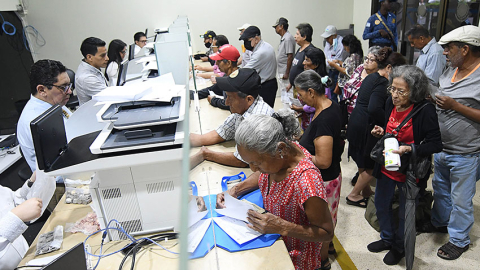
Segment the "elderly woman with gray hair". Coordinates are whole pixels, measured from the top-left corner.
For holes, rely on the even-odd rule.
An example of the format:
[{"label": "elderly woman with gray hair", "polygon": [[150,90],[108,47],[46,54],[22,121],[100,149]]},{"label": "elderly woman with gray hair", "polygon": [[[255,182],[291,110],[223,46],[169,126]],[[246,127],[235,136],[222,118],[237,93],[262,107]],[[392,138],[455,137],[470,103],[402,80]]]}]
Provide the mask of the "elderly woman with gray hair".
[{"label": "elderly woman with gray hair", "polygon": [[[326,199],[325,190],[320,172],[312,161],[312,157],[307,150],[294,141],[293,137],[299,134],[299,124],[296,118],[290,112],[280,111],[271,117],[264,115],[253,115],[245,119],[236,130],[235,139],[239,153],[255,173],[245,180],[227,191],[232,197],[238,197],[248,192],[259,188],[263,197],[264,207],[269,212],[262,214],[252,211],[248,212],[249,227],[262,233],[273,233],[282,235],[284,241],[293,263],[296,269],[313,270],[321,267],[321,258],[320,253],[322,242],[331,241],[333,234],[333,226]],[[217,208],[224,208],[224,198],[223,193],[217,196]]]},{"label": "elderly woman with gray hair", "polygon": [[[429,83],[428,79],[422,70],[415,66],[401,66],[393,69],[390,79],[390,85],[388,89],[391,95],[386,101],[385,110],[385,123],[383,127],[375,126],[371,132],[376,137],[383,136],[385,132],[392,133],[412,110],[420,109],[399,131],[396,138],[401,146],[392,152],[403,155],[412,151],[410,144],[414,144],[417,156],[422,157],[429,156],[442,150],[441,137],[435,105],[426,100],[429,94]],[[385,250],[390,250],[383,259],[387,265],[396,265],[404,256],[404,233],[405,211],[405,194],[400,191],[399,217],[398,228],[395,232],[392,213],[392,201],[396,186],[400,190],[405,186],[406,175],[396,171],[388,171],[382,163],[381,170],[381,176],[377,180],[375,196],[375,204],[381,231],[380,235],[381,239],[366,246],[370,252],[379,252]]]},{"label": "elderly woman with gray hair", "polygon": [[[320,75],[312,70],[306,70],[297,76],[295,80],[295,88],[299,97],[309,106],[316,108],[310,124],[306,129],[299,142],[313,157],[312,161],[320,170],[327,194],[327,199],[334,226],[336,225],[342,178],[340,164],[344,146],[344,142],[341,136],[341,113],[339,105],[333,102],[325,96],[325,86]],[[334,253],[335,250],[332,243],[324,243],[322,250],[322,265],[321,269],[330,269],[330,264],[328,258],[328,252]]]}]

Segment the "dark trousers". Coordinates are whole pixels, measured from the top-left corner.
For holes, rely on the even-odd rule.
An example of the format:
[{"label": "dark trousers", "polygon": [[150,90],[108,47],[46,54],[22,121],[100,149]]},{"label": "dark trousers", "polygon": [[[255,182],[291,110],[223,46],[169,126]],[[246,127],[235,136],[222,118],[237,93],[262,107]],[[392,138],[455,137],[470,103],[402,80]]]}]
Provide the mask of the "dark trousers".
[{"label": "dark trousers", "polygon": [[[382,173],[382,177],[377,180],[375,192],[375,205],[380,228],[380,233],[381,239],[390,244],[399,252],[403,252],[404,248],[404,238],[405,216],[405,205],[406,199],[403,190],[405,184],[391,179]],[[398,213],[399,217],[399,222],[397,230],[395,232],[395,227],[392,209],[392,203],[395,191],[395,187],[398,187],[399,191],[399,209]]]},{"label": "dark trousers", "polygon": [[265,81],[261,86],[261,89],[259,93],[259,94],[267,104],[273,108],[275,103],[276,93],[278,89],[277,79],[276,78]]}]

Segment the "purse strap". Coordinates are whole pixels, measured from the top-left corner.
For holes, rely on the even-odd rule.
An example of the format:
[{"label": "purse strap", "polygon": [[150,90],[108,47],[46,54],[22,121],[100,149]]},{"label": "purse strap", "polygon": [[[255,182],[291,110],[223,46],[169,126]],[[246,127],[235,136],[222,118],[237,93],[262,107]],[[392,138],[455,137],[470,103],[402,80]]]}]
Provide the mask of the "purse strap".
[{"label": "purse strap", "polygon": [[401,128],[415,115],[424,107],[429,103],[427,102],[418,107],[414,108],[394,130],[392,130],[392,134],[396,137]]}]

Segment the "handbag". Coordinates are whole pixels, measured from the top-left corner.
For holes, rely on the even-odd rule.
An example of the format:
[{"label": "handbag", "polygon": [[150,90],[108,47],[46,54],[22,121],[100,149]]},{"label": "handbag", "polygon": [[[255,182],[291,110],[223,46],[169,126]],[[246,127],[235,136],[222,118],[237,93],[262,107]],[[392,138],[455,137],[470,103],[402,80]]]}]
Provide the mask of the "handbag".
[{"label": "handbag", "polygon": [[341,128],[342,130],[346,130],[346,127],[348,123],[349,117],[348,109],[348,105],[356,94],[357,94],[360,89],[360,86],[350,97],[345,99],[341,100],[339,104],[341,112]]},{"label": "handbag", "polygon": [[[370,158],[379,164],[384,165],[385,161],[383,153],[384,149],[384,143],[385,139],[394,137],[396,138],[401,128],[416,114],[424,107],[429,103],[424,103],[422,106],[418,107],[411,111],[399,125],[390,133],[385,133],[378,141],[371,150],[370,154]],[[400,172],[404,171],[409,162],[406,156],[402,155],[401,161],[402,165]]]}]

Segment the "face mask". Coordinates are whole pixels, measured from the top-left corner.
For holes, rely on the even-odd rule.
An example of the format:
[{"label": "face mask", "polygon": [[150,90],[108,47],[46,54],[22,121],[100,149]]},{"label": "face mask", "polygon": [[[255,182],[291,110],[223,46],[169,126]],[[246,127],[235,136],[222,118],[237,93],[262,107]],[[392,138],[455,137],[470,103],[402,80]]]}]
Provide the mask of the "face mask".
[{"label": "face mask", "polygon": [[210,48],[211,46],[211,42],[206,42],[208,43],[204,43],[204,44],[206,48]]},{"label": "face mask", "polygon": [[244,41],[244,46],[246,50],[253,51],[254,47],[251,45],[251,41],[245,40]]}]

